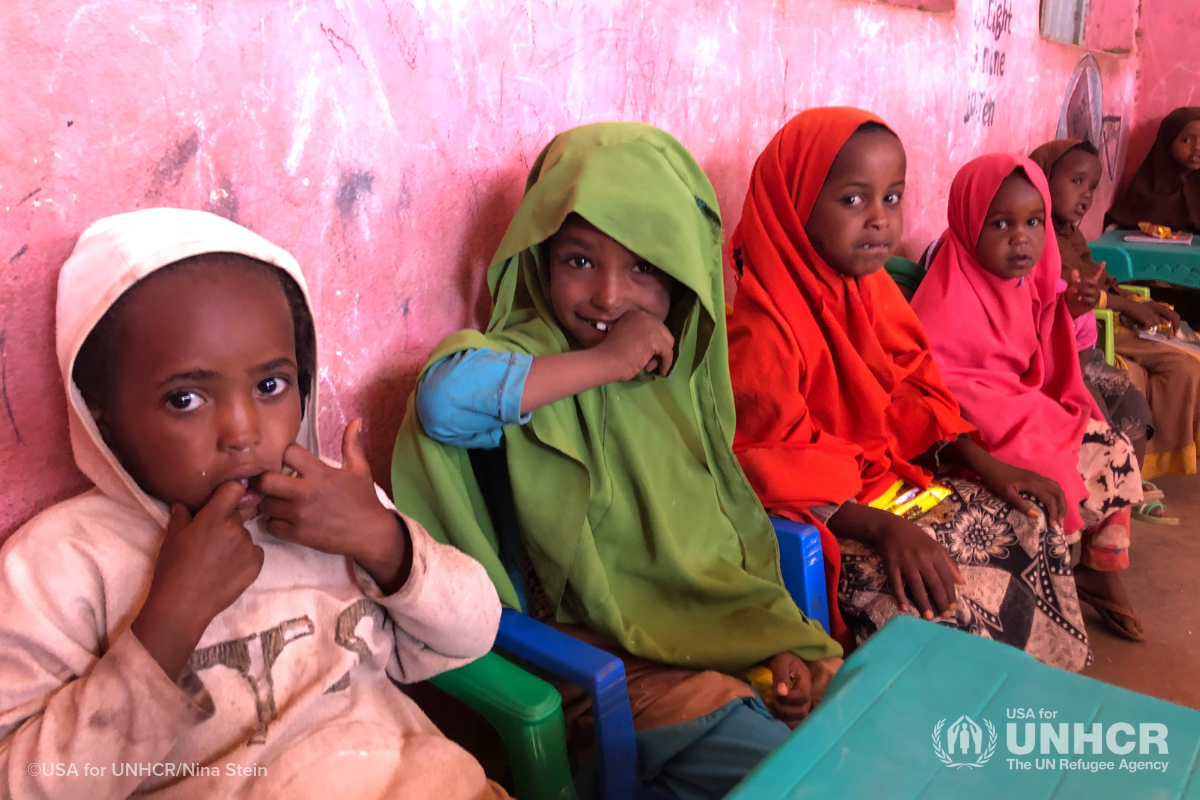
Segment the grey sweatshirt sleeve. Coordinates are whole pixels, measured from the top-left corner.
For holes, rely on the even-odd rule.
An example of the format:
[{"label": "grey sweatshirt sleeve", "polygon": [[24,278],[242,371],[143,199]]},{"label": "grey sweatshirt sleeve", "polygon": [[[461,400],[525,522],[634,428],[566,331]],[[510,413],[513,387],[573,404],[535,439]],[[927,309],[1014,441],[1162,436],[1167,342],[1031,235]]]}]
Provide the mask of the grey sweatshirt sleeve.
[{"label": "grey sweatshirt sleeve", "polygon": [[155,764],[163,761],[181,735],[213,714],[211,698],[189,670],[178,684],[173,683],[129,630],[115,632],[110,646],[105,625],[105,587],[87,553],[66,542],[24,540],[0,555],[0,798],[125,798],[148,776],[113,775],[113,763]]},{"label": "grey sweatshirt sleeve", "polygon": [[411,539],[413,551],[412,568],[406,583],[392,595],[384,596],[365,570],[355,564],[355,575],[363,592],[382,606],[388,614],[395,642],[394,659],[387,669],[390,677],[403,683],[414,683],[466,664],[486,654],[493,646],[499,623],[501,605],[495,587],[481,564],[456,548],[436,542],[417,521],[400,514]]}]

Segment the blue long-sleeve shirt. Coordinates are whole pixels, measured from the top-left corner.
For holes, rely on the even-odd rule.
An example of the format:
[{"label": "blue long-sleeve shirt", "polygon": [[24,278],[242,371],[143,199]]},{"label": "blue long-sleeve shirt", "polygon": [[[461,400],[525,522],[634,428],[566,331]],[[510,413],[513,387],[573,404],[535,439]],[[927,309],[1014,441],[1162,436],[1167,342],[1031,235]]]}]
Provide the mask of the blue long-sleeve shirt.
[{"label": "blue long-sleeve shirt", "polygon": [[458,352],[438,361],[427,370],[417,387],[416,406],[418,417],[427,435],[441,443],[471,449],[494,449],[500,446],[505,425],[528,423],[531,414],[520,414],[521,400],[533,358],[530,354],[493,351],[489,349],[471,349]]}]

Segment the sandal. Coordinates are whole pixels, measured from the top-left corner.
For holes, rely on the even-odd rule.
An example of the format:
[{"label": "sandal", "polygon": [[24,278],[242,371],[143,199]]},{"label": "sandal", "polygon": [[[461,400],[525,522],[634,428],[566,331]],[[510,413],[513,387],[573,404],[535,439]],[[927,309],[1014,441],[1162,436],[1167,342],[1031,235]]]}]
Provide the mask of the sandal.
[{"label": "sandal", "polygon": [[1180,518],[1168,516],[1166,507],[1160,500],[1134,505],[1131,512],[1131,519],[1151,524],[1180,525]]},{"label": "sandal", "polygon": [[1143,502],[1148,503],[1165,499],[1165,494],[1152,482],[1143,480],[1141,483],[1143,490]]},{"label": "sandal", "polygon": [[1077,594],[1080,601],[1091,605],[1105,625],[1120,636],[1135,642],[1142,642],[1146,641],[1140,618],[1132,608],[1119,606],[1093,593],[1077,587]]}]

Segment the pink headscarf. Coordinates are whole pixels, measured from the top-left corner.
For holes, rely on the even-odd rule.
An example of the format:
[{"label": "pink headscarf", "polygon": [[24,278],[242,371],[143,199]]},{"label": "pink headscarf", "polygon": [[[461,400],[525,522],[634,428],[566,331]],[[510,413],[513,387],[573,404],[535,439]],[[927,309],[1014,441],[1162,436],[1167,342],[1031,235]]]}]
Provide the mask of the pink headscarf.
[{"label": "pink headscarf", "polygon": [[1004,178],[1021,168],[1042,196],[1049,217],[1051,198],[1045,175],[1031,159],[1011,154],[989,154],[971,161],[958,172],[952,184],[948,206],[948,226],[926,276],[911,303],[927,332],[935,360],[967,420],[977,426],[982,443],[996,458],[1056,480],[1062,486],[1068,502],[1066,533],[1072,533],[1084,527],[1077,506],[1089,495],[1078,469],[1078,456],[1088,418],[1103,419],[1081,377],[1072,320],[1056,289],[1062,265],[1056,237],[1048,229],[1042,258],[1024,279],[1003,279],[987,271],[976,260],[975,249],[988,209]]}]

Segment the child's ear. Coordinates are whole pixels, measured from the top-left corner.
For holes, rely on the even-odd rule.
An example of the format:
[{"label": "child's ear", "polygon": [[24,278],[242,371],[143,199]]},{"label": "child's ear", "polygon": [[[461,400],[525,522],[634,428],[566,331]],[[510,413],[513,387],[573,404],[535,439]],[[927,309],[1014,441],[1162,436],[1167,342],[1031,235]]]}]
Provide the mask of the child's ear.
[{"label": "child's ear", "polygon": [[108,422],[101,405],[94,400],[85,397],[85,401],[89,412],[97,427],[103,439],[108,444],[111,440],[111,427]]}]

